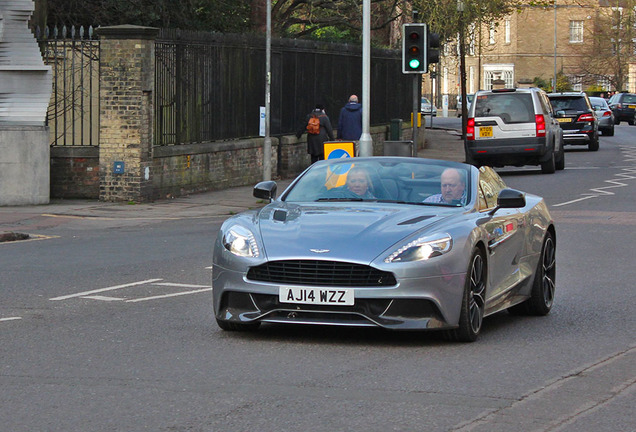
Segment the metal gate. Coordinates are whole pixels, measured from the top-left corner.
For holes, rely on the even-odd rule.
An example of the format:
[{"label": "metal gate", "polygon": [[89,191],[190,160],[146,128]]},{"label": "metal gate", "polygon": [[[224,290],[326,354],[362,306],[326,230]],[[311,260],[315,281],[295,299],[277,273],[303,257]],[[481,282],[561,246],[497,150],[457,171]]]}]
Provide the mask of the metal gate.
[{"label": "metal gate", "polygon": [[99,41],[95,39],[93,27],[64,27],[45,28],[44,33],[37,27],[35,32],[45,63],[52,67],[52,95],[47,114],[47,120],[51,133],[50,146],[99,146]]}]

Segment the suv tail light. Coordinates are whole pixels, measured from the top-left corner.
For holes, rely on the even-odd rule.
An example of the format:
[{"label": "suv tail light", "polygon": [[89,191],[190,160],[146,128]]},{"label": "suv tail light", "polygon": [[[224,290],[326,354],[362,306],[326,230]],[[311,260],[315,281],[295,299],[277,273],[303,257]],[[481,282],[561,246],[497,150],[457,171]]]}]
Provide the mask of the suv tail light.
[{"label": "suv tail light", "polygon": [[475,119],[473,118],[468,118],[467,121],[466,135],[466,139],[471,141],[475,139]]},{"label": "suv tail light", "polygon": [[584,114],[582,114],[578,117],[577,121],[590,121],[590,122],[594,121],[594,117],[592,114],[588,113]]},{"label": "suv tail light", "polygon": [[546,135],[546,128],[545,119],[543,115],[541,114],[537,114],[536,116],[535,114],[536,130],[536,136],[539,137],[545,137]]}]

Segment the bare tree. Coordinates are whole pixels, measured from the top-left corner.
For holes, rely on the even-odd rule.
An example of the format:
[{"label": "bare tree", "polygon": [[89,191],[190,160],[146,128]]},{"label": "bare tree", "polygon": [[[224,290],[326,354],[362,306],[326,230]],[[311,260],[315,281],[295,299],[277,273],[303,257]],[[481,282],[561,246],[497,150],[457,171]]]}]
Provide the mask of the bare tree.
[{"label": "bare tree", "polygon": [[581,60],[578,65],[577,74],[585,85],[595,85],[600,82],[609,83],[612,89],[619,91],[625,90],[628,79],[628,64],[634,60],[634,39],[636,38],[634,9],[636,1],[632,0],[622,0],[611,2],[602,7],[597,8],[597,13],[594,26],[586,31],[584,38],[588,40],[575,51],[580,55]]}]

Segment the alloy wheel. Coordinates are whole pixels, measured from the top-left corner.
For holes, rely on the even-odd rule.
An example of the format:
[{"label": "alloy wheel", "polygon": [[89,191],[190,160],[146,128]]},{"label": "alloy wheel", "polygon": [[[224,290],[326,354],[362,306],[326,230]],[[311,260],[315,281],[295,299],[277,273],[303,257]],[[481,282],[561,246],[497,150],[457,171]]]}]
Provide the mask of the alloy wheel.
[{"label": "alloy wheel", "polygon": [[470,324],[471,328],[474,333],[479,333],[483,320],[485,305],[485,286],[484,263],[481,254],[476,254],[473,259],[471,267],[470,277],[469,298],[469,310]]},{"label": "alloy wheel", "polygon": [[553,239],[549,236],[544,243],[544,251],[542,259],[542,285],[543,297],[546,307],[550,308],[554,300],[555,290],[556,262],[556,251]]}]

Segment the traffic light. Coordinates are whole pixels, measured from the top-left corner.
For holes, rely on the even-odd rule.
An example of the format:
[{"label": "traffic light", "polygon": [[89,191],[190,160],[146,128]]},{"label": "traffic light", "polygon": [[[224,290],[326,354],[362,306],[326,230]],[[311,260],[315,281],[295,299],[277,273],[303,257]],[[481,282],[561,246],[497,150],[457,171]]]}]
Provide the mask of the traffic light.
[{"label": "traffic light", "polygon": [[406,74],[419,74],[426,73],[427,69],[426,61],[427,57],[426,53],[427,45],[426,39],[427,35],[427,26],[423,23],[413,23],[411,24],[403,24],[402,72]]},{"label": "traffic light", "polygon": [[439,34],[433,33],[427,30],[427,35],[426,39],[427,43],[426,56],[426,65],[425,69],[428,70],[428,65],[432,64],[439,63],[439,55],[440,41]]}]

